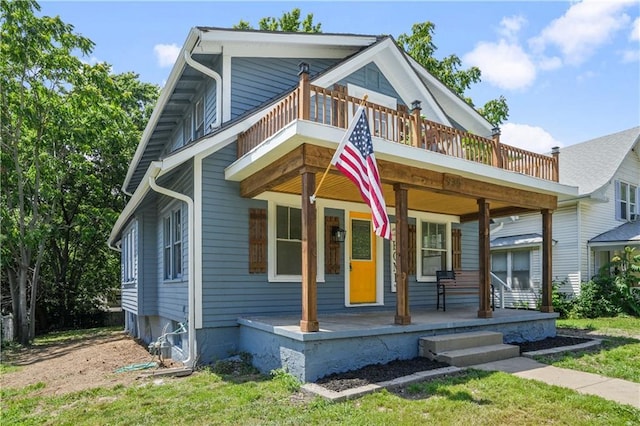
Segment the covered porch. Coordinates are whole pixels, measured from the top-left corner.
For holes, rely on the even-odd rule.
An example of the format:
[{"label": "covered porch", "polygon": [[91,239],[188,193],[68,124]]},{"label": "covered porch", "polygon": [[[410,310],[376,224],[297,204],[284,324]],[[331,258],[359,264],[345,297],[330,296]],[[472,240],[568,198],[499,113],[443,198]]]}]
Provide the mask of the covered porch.
[{"label": "covered porch", "polygon": [[478,319],[475,307],[451,309],[445,312],[422,308],[412,310],[411,324],[401,326],[395,323],[391,311],[374,311],[363,313],[346,313],[322,314],[318,315],[319,330],[312,333],[300,331],[299,318],[294,315],[278,316],[243,317],[238,320],[240,327],[240,350],[252,354],[254,365],[262,371],[268,372],[273,369],[284,368],[304,382],[310,382],[329,374],[356,369],[369,364],[384,364],[397,359],[410,359],[418,356],[419,337],[475,331],[494,331],[503,333],[504,343],[540,340],[555,335],[555,321],[557,314],[524,310],[496,309],[491,318]]},{"label": "covered porch", "polygon": [[[299,87],[264,110],[254,125],[238,136],[238,159],[225,170],[226,179],[239,182],[241,196],[248,198],[261,197],[268,193],[290,194],[300,197],[302,221],[301,317],[298,322],[298,332],[321,332],[324,326],[318,315],[317,281],[318,221],[316,206],[311,200],[312,194],[326,201],[361,203],[360,193],[354,184],[333,168],[321,187],[318,183],[348,125],[349,112],[362,103],[367,110],[384,195],[389,213],[394,216],[395,280],[397,286],[395,314],[380,311],[383,321],[392,318],[392,324],[410,327],[416,323],[415,312],[411,312],[409,297],[409,258],[415,255],[415,245],[409,241],[410,210],[455,216],[461,222],[478,221],[479,295],[475,318],[491,319],[495,313],[491,310],[489,227],[491,218],[534,211],[541,213],[543,242],[542,301],[540,311],[547,313],[553,312],[551,300],[551,220],[562,186],[557,183],[557,156],[545,156],[500,144],[498,130],[488,139],[424,119],[420,113],[420,102],[414,102],[411,113],[391,109],[349,96],[339,90],[330,90],[310,85],[308,73],[302,66]],[[461,269],[454,256],[447,269]]]}]

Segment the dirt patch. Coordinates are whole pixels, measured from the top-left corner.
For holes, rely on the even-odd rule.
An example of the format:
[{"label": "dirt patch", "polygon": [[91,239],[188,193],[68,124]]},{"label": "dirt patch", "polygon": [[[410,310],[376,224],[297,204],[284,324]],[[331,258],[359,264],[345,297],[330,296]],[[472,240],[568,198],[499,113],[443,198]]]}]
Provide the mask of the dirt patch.
[{"label": "dirt patch", "polygon": [[[141,371],[127,371],[120,373],[115,372],[118,368],[159,360],[147,351],[145,347],[123,332],[102,333],[100,335],[27,348],[3,353],[3,363],[20,367],[18,371],[5,373],[0,378],[0,382],[3,388],[21,388],[43,382],[46,386],[35,393],[45,395],[58,395],[98,387],[112,387],[118,385],[128,385],[135,382]],[[166,367],[180,366],[180,363],[167,362]]]}]

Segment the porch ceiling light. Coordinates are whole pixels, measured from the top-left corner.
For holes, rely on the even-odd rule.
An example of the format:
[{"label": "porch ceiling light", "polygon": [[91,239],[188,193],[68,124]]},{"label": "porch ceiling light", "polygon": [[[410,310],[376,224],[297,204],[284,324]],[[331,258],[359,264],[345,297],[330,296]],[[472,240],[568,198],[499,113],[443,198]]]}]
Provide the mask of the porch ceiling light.
[{"label": "porch ceiling light", "polygon": [[345,241],[346,234],[346,230],[343,229],[337,226],[333,226],[331,230],[332,241],[336,242],[341,243]]}]

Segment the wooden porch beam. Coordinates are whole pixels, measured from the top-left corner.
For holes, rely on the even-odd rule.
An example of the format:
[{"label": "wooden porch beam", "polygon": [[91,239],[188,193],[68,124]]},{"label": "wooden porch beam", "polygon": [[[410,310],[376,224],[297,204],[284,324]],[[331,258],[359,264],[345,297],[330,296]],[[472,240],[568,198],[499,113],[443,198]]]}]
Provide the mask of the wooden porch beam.
[{"label": "wooden porch beam", "polygon": [[300,323],[300,328],[302,332],[314,332],[319,330],[319,325],[317,315],[317,284],[316,280],[317,264],[316,205],[310,202],[310,198],[313,194],[315,190],[315,173],[305,171],[302,175],[302,188],[301,192],[302,218],[302,317]]},{"label": "wooden porch beam", "polygon": [[394,184],[395,200],[395,214],[396,228],[395,232],[396,244],[396,281],[397,285],[396,294],[396,307],[395,324],[402,325],[406,325],[411,323],[409,304],[409,291],[408,286],[409,264],[409,240],[408,217],[408,189],[404,186],[400,184]]},{"label": "wooden porch beam", "polygon": [[303,165],[303,147],[298,147],[258,172],[243,180],[240,184],[240,193],[242,197],[251,198],[263,192],[268,191],[279,184],[298,176]]},{"label": "wooden porch beam", "polygon": [[540,308],[541,312],[553,313],[552,294],[552,210],[542,210],[542,234],[543,239],[542,256],[542,303]]},{"label": "wooden porch beam", "polygon": [[[520,207],[505,207],[507,208],[502,208],[490,210],[490,218],[497,218],[510,216],[523,214],[533,212],[538,210],[532,209],[528,209]],[[461,223],[473,221],[477,221],[480,215],[476,212],[468,214],[462,215],[461,214],[460,219]]]},{"label": "wooden porch beam", "polygon": [[478,199],[479,215],[479,278],[480,282],[479,291],[479,303],[478,318],[492,318],[492,311],[490,298],[491,294],[490,289],[490,243],[489,222],[490,224],[489,203],[484,199]]}]

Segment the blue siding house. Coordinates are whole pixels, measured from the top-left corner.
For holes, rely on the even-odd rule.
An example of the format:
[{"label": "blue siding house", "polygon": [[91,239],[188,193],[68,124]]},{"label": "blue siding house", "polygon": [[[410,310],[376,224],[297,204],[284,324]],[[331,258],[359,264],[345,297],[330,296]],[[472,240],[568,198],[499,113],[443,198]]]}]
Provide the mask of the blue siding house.
[{"label": "blue siding house", "polygon": [[[390,36],[266,32],[197,27],[190,31],[132,159],[122,190],[131,197],[113,229],[108,243],[122,254],[122,303],[128,332],[148,343],[166,335],[172,357],[189,365],[212,362],[239,352],[250,352],[260,370],[284,367],[303,380],[372,363],[416,356],[418,336],[481,328],[502,330],[510,341],[543,338],[555,334],[555,317],[551,304],[551,216],[559,201],[576,196],[576,188],[558,184],[557,159],[501,144],[499,131],[398,47]],[[514,316],[491,307],[489,233],[491,216],[538,212],[543,234],[542,304],[539,311]],[[372,232],[371,213],[354,184],[332,166],[320,186],[320,181],[359,104],[365,107],[388,213],[393,227],[392,241],[380,238]],[[478,293],[446,297],[446,310],[435,320],[437,270],[474,270]],[[472,224],[473,234],[461,232],[465,224]]]}]

